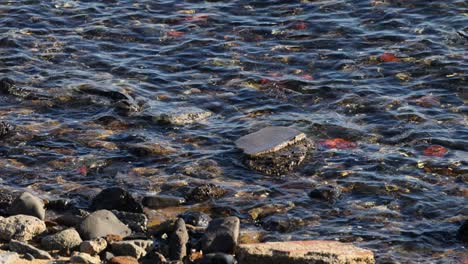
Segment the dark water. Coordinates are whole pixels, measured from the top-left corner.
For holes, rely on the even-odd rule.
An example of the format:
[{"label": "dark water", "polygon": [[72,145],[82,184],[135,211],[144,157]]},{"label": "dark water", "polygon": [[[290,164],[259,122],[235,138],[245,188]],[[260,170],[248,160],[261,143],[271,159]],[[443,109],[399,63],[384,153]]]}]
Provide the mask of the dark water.
[{"label": "dark water", "polygon": [[[467,83],[468,57],[467,51],[468,3],[462,0],[430,1],[369,0],[341,1],[121,1],[115,0],[93,1],[0,1],[0,76],[12,78],[28,96],[1,95],[0,119],[16,125],[16,134],[4,139],[1,146],[1,184],[4,189],[27,188],[50,200],[67,196],[85,207],[88,196],[107,186],[121,185],[140,195],[150,192],[178,193],[181,189],[209,180],[230,190],[228,195],[207,205],[213,214],[235,214],[242,217],[245,229],[269,230],[263,240],[318,239],[336,239],[372,249],[380,263],[457,263],[468,253],[454,237],[457,229],[467,217],[468,173]],[[357,144],[357,148],[341,149],[317,147],[298,170],[280,177],[261,175],[247,168],[233,143],[236,138],[269,125],[291,126],[303,131],[315,141],[341,137]],[[202,123],[176,127],[151,122],[151,112],[170,107],[172,102],[211,110],[215,115]],[[310,199],[307,194],[316,184],[337,183],[343,190],[343,196],[334,204]],[[116,98],[127,93],[144,109],[155,104],[149,111],[123,112]],[[128,146],[135,143],[158,144],[173,150],[153,155],[144,155]],[[252,208],[270,205],[280,208],[275,213],[254,221],[248,216]],[[442,145],[448,152],[440,157],[423,155],[429,145]],[[95,95],[76,91],[84,88],[118,92]],[[385,63],[379,57],[384,53],[394,53],[398,61]]]}]

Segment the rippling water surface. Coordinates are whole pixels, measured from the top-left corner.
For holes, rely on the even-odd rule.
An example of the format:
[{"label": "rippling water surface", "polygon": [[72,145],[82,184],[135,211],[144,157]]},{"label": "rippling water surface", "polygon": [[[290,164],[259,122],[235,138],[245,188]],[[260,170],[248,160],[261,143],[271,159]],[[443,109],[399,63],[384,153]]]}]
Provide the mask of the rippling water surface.
[{"label": "rippling water surface", "polygon": [[[3,189],[27,188],[49,199],[68,197],[85,207],[90,196],[106,186],[122,185],[140,196],[150,192],[182,194],[184,189],[208,181],[229,189],[228,196],[205,204],[212,215],[235,214],[242,218],[244,228],[265,232],[264,240],[317,239],[336,239],[372,249],[380,263],[457,263],[467,252],[454,237],[457,229],[467,217],[468,173],[467,84],[468,56],[467,52],[468,4],[462,0],[430,1],[377,0],[227,1],[168,1],[141,0],[65,1],[1,0],[0,5],[0,76],[13,79],[24,94],[14,95],[3,94],[0,99],[0,119],[16,126],[15,134],[3,139],[1,147],[1,184]],[[291,126],[304,132],[316,142],[339,137],[357,144],[352,148],[329,148],[317,145],[300,169],[283,176],[265,176],[247,168],[233,142],[238,137],[270,125]],[[153,113],[173,107],[175,103],[210,110],[215,115],[200,123],[182,126],[161,125],[151,120]],[[336,184],[344,190],[341,198],[333,204],[311,199],[307,194],[315,185],[324,183]],[[252,220],[252,209],[273,205],[276,209],[256,220]],[[432,155],[426,149],[433,145],[443,146],[448,153]],[[128,111],[120,98],[131,98],[138,111]]]}]

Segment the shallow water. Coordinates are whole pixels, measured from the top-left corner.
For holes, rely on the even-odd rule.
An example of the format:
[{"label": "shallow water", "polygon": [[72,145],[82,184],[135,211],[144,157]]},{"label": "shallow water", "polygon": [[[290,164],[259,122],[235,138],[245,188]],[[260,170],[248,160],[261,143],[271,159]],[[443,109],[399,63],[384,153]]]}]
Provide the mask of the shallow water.
[{"label": "shallow water", "polygon": [[[14,80],[31,96],[2,95],[0,99],[0,120],[16,125],[16,134],[4,139],[0,151],[2,189],[28,188],[48,199],[73,198],[80,206],[87,206],[87,198],[106,186],[121,185],[140,195],[150,192],[181,193],[185,186],[194,186],[204,181],[211,181],[230,190],[228,195],[209,204],[212,214],[235,214],[242,218],[244,228],[269,231],[263,240],[332,239],[354,242],[375,252],[378,263],[458,263],[467,251],[454,237],[457,229],[467,217],[468,175],[467,82],[468,56],[467,52],[468,4],[464,0],[428,1],[371,0],[339,1],[116,1],[15,1],[2,0],[0,4],[0,75]],[[233,142],[239,137],[270,125],[291,126],[304,132],[316,142],[340,137],[355,143],[357,147],[338,149],[318,144],[300,169],[283,176],[265,176],[247,168]],[[174,107],[174,103],[210,110],[215,115],[200,123],[176,127],[152,122],[151,114]],[[122,111],[114,98],[76,91],[87,88],[128,93],[143,110],[134,112]],[[324,183],[338,184],[343,190],[341,198],[333,204],[310,199],[307,194],[315,185]],[[128,146],[133,143],[157,143],[163,146],[155,155],[144,155]],[[269,204],[277,206],[276,213],[253,221],[248,210]],[[429,145],[441,145],[449,151],[444,155],[423,155]],[[399,58],[385,63],[379,56],[389,52]]]}]

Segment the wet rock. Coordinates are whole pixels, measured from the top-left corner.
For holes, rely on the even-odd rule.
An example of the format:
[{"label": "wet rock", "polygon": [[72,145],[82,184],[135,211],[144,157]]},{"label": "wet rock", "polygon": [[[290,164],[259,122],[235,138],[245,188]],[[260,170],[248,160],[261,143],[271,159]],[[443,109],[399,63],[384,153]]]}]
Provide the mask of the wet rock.
[{"label": "wet rock", "polygon": [[168,123],[174,125],[182,125],[195,123],[206,119],[212,115],[211,111],[207,111],[196,107],[186,107],[174,105],[173,107],[168,107],[167,110],[162,110],[157,114],[152,117],[155,122]]},{"label": "wet rock", "polygon": [[4,137],[11,133],[12,130],[13,132],[14,127],[11,125],[3,121],[1,121],[0,124],[0,138]]},{"label": "wet rock", "polygon": [[238,241],[239,233],[239,229],[240,223],[239,218],[235,217],[228,217],[222,218],[215,219],[211,221],[202,238],[199,243],[200,247],[205,254],[210,253],[214,253],[219,252],[223,253],[232,254],[234,251]]},{"label": "wet rock", "polygon": [[56,222],[62,225],[64,225],[70,227],[74,227],[79,225],[89,214],[89,212],[79,209],[75,211],[69,211],[55,219]]},{"label": "wet rock", "polygon": [[42,259],[52,259],[52,256],[47,252],[43,250],[41,250],[35,247],[24,242],[19,241],[15,240],[11,240],[8,245],[10,251],[16,252],[20,254],[30,254],[35,257],[33,258]]},{"label": "wet rock", "polygon": [[0,92],[1,92],[5,94],[10,94],[10,90],[15,86],[15,82],[12,79],[8,78],[2,78],[0,81]]},{"label": "wet rock", "polygon": [[101,260],[99,256],[92,256],[88,254],[79,252],[81,253],[74,254],[70,259],[70,263],[77,264],[101,264]]},{"label": "wet rock", "polygon": [[244,136],[238,139],[235,143],[238,148],[242,150],[247,155],[253,157],[268,153],[275,152],[283,148],[305,139],[307,135],[295,129],[287,127],[267,127],[258,131]]},{"label": "wet rock", "polygon": [[261,221],[261,225],[265,230],[281,232],[282,233],[287,232],[292,228],[291,223],[288,218],[283,217],[275,215]]},{"label": "wet rock", "polygon": [[341,195],[341,189],[339,186],[331,185],[321,185],[312,190],[309,194],[310,198],[322,200],[333,203],[337,201]]},{"label": "wet rock", "polygon": [[80,252],[86,253],[90,255],[96,255],[100,253],[106,249],[107,247],[107,242],[105,239],[101,238],[95,238],[97,239],[89,240],[81,242],[80,247]]},{"label": "wet rock", "polygon": [[468,243],[468,220],[466,221],[465,221],[459,229],[457,235],[457,239],[465,243]]},{"label": "wet rock", "polygon": [[111,187],[113,188],[108,188],[99,193],[92,201],[92,205],[91,206],[92,210],[98,210],[102,209],[123,211],[137,213],[143,213],[143,209],[142,205],[133,198],[131,194],[121,188],[117,187]]},{"label": "wet rock", "polygon": [[204,213],[200,212],[190,211],[188,211],[178,216],[183,219],[186,224],[198,227],[206,228],[211,220],[212,220],[210,216]]},{"label": "wet rock", "polygon": [[164,146],[160,144],[156,143],[146,142],[144,143],[128,144],[124,147],[129,150],[128,151],[137,156],[144,157],[155,155],[155,156],[166,155],[174,153],[176,150],[168,146]]},{"label": "wet rock", "polygon": [[253,244],[243,244],[238,246],[237,253],[239,263],[246,264],[292,264],[315,263],[353,264],[371,264],[375,263],[373,253],[369,250],[359,248],[352,245],[333,241],[291,241],[287,242],[272,242]]},{"label": "wet rock", "polygon": [[112,211],[116,216],[117,218],[125,224],[133,231],[139,233],[143,233],[147,231],[147,227],[148,219],[146,215],[141,213],[135,213],[123,212],[114,210]]},{"label": "wet rock", "polygon": [[119,256],[130,256],[139,259],[144,256],[154,247],[153,245],[153,241],[151,240],[129,240],[125,241],[115,242],[111,244],[112,252],[114,255]]},{"label": "wet rock", "polygon": [[275,152],[269,153],[264,154],[252,157],[247,157],[245,163],[252,169],[259,172],[269,175],[281,175],[293,170],[297,168],[305,159],[312,144],[307,138],[294,144],[281,149]]},{"label": "wet rock", "polygon": [[11,206],[7,212],[11,215],[16,215],[21,214],[34,216],[42,220],[45,218],[45,213],[44,202],[39,198],[27,192],[23,192],[18,198],[16,198],[13,202]]},{"label": "wet rock", "polygon": [[220,253],[212,253],[205,255],[203,258],[195,262],[197,264],[236,264],[237,262],[233,256],[231,255]]},{"label": "wet rock", "polygon": [[77,247],[81,244],[82,240],[78,232],[74,228],[70,228],[62,231],[55,234],[44,237],[41,241],[41,245],[44,249],[49,250],[68,250]]},{"label": "wet rock", "polygon": [[136,258],[128,256],[116,256],[118,257],[114,257],[109,260],[108,264],[139,264],[138,260]]},{"label": "wet rock", "polygon": [[89,215],[80,225],[78,230],[82,238],[88,240],[96,238],[103,237],[109,235],[117,235],[123,237],[125,237],[131,234],[131,230],[124,224],[111,212],[107,210],[99,210]]},{"label": "wet rock", "polygon": [[0,239],[3,240],[9,241],[12,239],[21,241],[25,241],[29,240],[38,235],[46,231],[46,227],[45,223],[41,220],[33,216],[25,215],[17,215],[6,218],[0,217]]},{"label": "wet rock", "polygon": [[53,210],[58,212],[62,212],[73,208],[73,204],[72,200],[66,199],[57,199],[59,200],[55,200],[49,201],[46,205],[46,209],[51,210]]},{"label": "wet rock", "polygon": [[224,196],[227,192],[228,191],[219,186],[212,184],[204,184],[194,188],[187,196],[187,200],[197,202],[202,202],[211,199],[215,199]]},{"label": "wet rock", "polygon": [[187,165],[183,167],[182,172],[187,175],[198,178],[206,179],[210,179],[218,177],[222,175],[223,171],[223,170],[215,160],[207,159],[203,160],[201,160]]},{"label": "wet rock", "polygon": [[14,193],[13,193],[8,190],[4,189],[0,189],[0,215],[5,215],[7,210],[11,205],[11,204],[15,198],[15,197]]},{"label": "wet rock", "polygon": [[152,196],[148,196],[144,197],[142,201],[143,205],[152,209],[159,209],[167,207],[179,206],[185,203],[185,199],[180,197],[171,196],[165,195],[156,195]]},{"label": "wet rock", "polygon": [[5,264],[12,264],[16,263],[19,259],[19,255],[15,252],[6,251],[0,250],[0,263]]},{"label": "wet rock", "polygon": [[169,259],[174,260],[182,260],[187,254],[187,250],[186,245],[189,239],[189,237],[184,220],[180,217],[176,222],[175,228],[174,232],[170,235],[169,246]]}]

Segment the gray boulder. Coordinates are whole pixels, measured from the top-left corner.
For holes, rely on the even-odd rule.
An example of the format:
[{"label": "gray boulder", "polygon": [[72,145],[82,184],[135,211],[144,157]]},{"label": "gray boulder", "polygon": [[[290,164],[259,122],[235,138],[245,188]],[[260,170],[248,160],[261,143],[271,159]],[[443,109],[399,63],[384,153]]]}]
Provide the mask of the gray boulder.
[{"label": "gray boulder", "polygon": [[232,254],[237,246],[239,234],[240,224],[239,218],[235,217],[228,217],[224,218],[220,218],[212,220],[209,224],[204,234],[199,243],[202,250],[205,254],[214,253],[223,253]]},{"label": "gray boulder", "polygon": [[25,241],[29,240],[38,235],[46,231],[46,226],[44,222],[36,217],[27,215],[16,215],[6,218],[0,217],[0,240],[4,240],[9,241],[13,239],[21,241]]},{"label": "gray boulder", "polygon": [[21,214],[34,216],[44,221],[45,215],[45,210],[43,200],[27,192],[23,192],[18,198],[16,198],[13,202],[8,211],[9,215],[16,215]]},{"label": "gray boulder", "polygon": [[59,232],[55,234],[44,237],[41,241],[42,247],[47,250],[66,250],[71,249],[77,247],[81,244],[82,240],[78,232],[74,228],[70,228]]},{"label": "gray boulder", "polygon": [[34,258],[41,259],[52,259],[52,256],[47,252],[43,250],[41,250],[35,247],[24,242],[19,241],[15,240],[11,240],[8,245],[9,249],[10,250],[16,252],[20,254],[31,254]]},{"label": "gray boulder", "polygon": [[91,214],[80,224],[79,228],[79,232],[82,238],[88,240],[101,237],[112,234],[122,236],[120,237],[125,237],[131,234],[131,230],[124,224],[111,212],[107,210],[100,210]]}]

